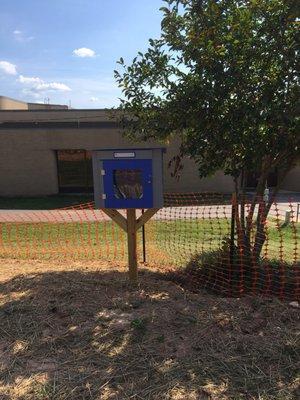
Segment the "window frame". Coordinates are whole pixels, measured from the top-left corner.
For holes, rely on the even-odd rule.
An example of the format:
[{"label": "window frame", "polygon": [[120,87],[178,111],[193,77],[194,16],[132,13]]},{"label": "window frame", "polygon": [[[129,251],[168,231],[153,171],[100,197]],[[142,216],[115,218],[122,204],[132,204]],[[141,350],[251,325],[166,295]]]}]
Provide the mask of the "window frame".
[{"label": "window frame", "polygon": [[[81,194],[79,193],[89,194],[93,193],[93,176],[92,159],[92,155],[90,150],[84,149],[80,149],[55,149],[56,160],[57,168],[57,174],[58,190],[59,194],[69,194],[67,193]],[[62,179],[62,173],[60,163],[60,153],[64,152],[82,152],[84,156],[83,157],[84,168],[83,177],[83,185],[67,185],[63,184]]]}]

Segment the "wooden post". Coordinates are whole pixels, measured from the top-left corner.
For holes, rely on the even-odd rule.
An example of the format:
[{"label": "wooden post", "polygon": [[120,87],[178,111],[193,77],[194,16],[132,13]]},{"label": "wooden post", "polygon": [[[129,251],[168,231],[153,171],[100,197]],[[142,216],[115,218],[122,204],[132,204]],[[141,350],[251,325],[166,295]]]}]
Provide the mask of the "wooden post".
[{"label": "wooden post", "polygon": [[137,240],[136,217],[136,209],[127,209],[127,227],[128,249],[128,257],[129,273],[129,277],[132,282],[136,282],[137,280],[138,275],[137,260]]},{"label": "wooden post", "polygon": [[285,220],[282,226],[283,227],[289,226],[291,221],[291,214],[292,214],[291,210],[286,210],[285,213]]},{"label": "wooden post", "polygon": [[127,219],[116,209],[105,209],[100,209],[115,222],[127,233],[128,249],[128,255],[129,277],[132,282],[137,282],[138,275],[137,254],[137,230],[144,226],[147,221],[160,209],[154,208],[149,209],[145,212],[136,220],[136,209],[126,209]]}]

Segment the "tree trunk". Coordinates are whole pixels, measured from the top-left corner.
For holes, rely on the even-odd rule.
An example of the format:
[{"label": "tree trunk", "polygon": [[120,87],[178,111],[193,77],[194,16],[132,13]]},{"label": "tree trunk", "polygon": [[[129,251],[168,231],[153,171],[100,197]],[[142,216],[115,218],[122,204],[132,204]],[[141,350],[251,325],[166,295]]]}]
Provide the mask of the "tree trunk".
[{"label": "tree trunk", "polygon": [[291,160],[286,166],[282,172],[280,179],[277,184],[268,203],[263,201],[260,205],[261,210],[258,214],[257,223],[257,228],[253,250],[253,255],[256,261],[258,261],[260,257],[261,252],[266,239],[265,226],[269,212],[283,181],[288,172],[293,164],[293,160]]},{"label": "tree trunk", "polygon": [[[242,252],[244,255],[244,262],[251,265],[258,262],[266,239],[265,227],[268,215],[272,205],[284,179],[287,173],[290,169],[294,161],[289,159],[281,173],[281,177],[268,202],[265,201],[263,197],[269,173],[274,166],[267,158],[263,164],[263,165],[256,189],[256,192],[250,204],[250,208],[247,217],[245,211],[245,184],[242,185],[242,192],[240,197],[236,184],[237,203],[236,208],[236,218],[238,233],[238,247],[242,246]],[[258,206],[258,211],[256,221],[256,231],[253,240],[253,245],[251,244],[254,215],[257,204]]]}]

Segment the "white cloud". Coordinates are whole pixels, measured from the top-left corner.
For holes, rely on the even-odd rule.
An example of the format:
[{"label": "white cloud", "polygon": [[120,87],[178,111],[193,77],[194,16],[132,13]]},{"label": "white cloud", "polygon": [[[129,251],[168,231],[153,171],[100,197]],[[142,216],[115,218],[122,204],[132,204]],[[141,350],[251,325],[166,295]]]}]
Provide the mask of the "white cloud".
[{"label": "white cloud", "polygon": [[20,42],[26,42],[30,41],[34,39],[34,36],[27,36],[21,31],[17,29],[13,31],[14,36],[15,40],[19,41]]},{"label": "white cloud", "polygon": [[52,82],[48,83],[42,82],[36,86],[36,89],[39,91],[45,91],[49,90],[60,91],[71,91],[71,88],[69,87],[65,84],[56,82]]},{"label": "white cloud", "polygon": [[5,73],[11,75],[16,75],[17,73],[16,65],[13,64],[9,62],[5,61],[0,61],[0,70],[1,70]]},{"label": "white cloud", "polygon": [[73,50],[73,54],[78,57],[84,58],[89,57],[94,57],[96,54],[94,50],[87,48],[83,47],[81,48],[80,48]]},{"label": "white cloud", "polygon": [[[89,77],[81,78],[82,77],[67,78],[63,79],[65,83],[72,88],[72,92],[67,92],[68,96],[72,101],[72,106],[75,108],[107,108],[119,105],[119,99],[122,93],[115,82],[111,74],[94,77]],[[65,95],[63,96],[66,97],[66,93],[61,92]]]},{"label": "white cloud", "polygon": [[23,88],[21,92],[22,92],[23,95],[27,97],[29,96],[33,97],[35,101],[42,102],[43,100],[42,93],[32,91],[32,90],[27,88]]},{"label": "white cloud", "polygon": [[27,84],[39,84],[43,82],[40,78],[36,77],[26,77],[22,75],[20,75],[18,79],[20,83]]},{"label": "white cloud", "polygon": [[30,86],[31,88],[30,90],[34,92],[55,91],[71,91],[70,87],[63,83],[57,82],[46,82],[40,78],[38,77],[26,77],[22,75],[20,75],[18,79],[19,82],[27,86]]}]

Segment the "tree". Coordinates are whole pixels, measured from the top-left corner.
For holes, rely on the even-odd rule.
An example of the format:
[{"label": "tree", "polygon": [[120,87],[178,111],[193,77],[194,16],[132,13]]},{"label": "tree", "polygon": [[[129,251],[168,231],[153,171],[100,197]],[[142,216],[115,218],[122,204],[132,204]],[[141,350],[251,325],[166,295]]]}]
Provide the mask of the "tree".
[{"label": "tree", "polygon": [[[164,0],[166,6],[161,8],[163,14],[160,39],[149,39],[149,49],[144,53],[139,52],[130,65],[126,65],[123,59],[119,60],[120,68],[115,73],[115,77],[123,92],[120,108],[126,134],[136,140],[147,140],[151,138],[164,140],[176,135],[180,136],[182,143],[180,153],[174,162],[177,174],[181,167],[180,161],[184,155],[193,158],[197,163],[200,177],[205,177],[221,170],[234,178],[236,194],[240,198],[241,205],[237,214],[239,230],[239,243],[244,245],[247,254],[258,260],[265,239],[264,224],[275,196],[285,175],[296,162],[300,155],[299,112],[299,6],[298,0]],[[245,208],[243,176],[250,171],[258,173],[258,184],[247,215]],[[269,173],[276,168],[280,170],[279,182],[269,201],[262,201]],[[259,202],[255,233],[253,232],[255,210]]]}]

